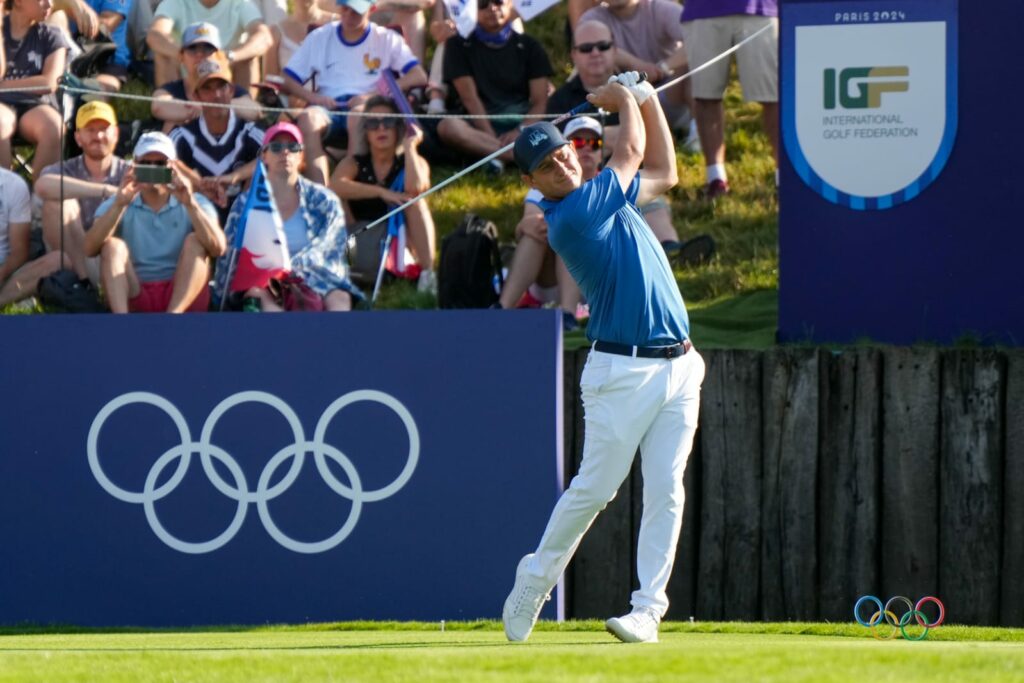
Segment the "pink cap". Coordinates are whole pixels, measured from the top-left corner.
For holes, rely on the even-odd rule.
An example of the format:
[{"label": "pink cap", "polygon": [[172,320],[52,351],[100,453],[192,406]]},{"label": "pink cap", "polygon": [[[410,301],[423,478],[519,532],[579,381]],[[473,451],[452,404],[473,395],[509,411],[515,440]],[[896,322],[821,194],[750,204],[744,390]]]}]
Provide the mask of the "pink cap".
[{"label": "pink cap", "polygon": [[284,134],[291,136],[298,143],[303,144],[303,137],[299,128],[295,125],[289,122],[278,122],[272,126],[267,130],[263,140],[263,146],[269,144],[277,135]]}]

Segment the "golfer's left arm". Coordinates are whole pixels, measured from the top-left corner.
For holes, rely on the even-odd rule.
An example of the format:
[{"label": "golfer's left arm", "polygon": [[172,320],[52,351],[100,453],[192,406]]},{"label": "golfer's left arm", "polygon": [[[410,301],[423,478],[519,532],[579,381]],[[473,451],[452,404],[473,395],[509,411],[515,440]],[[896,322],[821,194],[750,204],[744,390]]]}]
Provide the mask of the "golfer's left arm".
[{"label": "golfer's left arm", "polygon": [[644,151],[644,164],[640,176],[639,190],[636,205],[642,206],[668,191],[678,183],[678,176],[673,138],[656,93],[647,98],[640,107],[641,116],[646,132],[646,143]]}]

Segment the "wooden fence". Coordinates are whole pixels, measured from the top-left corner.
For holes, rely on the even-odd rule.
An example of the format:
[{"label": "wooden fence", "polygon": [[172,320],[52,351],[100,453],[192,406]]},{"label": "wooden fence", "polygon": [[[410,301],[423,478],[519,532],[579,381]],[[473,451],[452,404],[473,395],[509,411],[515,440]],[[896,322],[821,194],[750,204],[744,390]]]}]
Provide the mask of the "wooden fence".
[{"label": "wooden fence", "polygon": [[[728,620],[852,620],[853,605],[860,595],[921,597],[934,594],[944,601],[950,622],[1024,627],[1024,352],[888,348],[841,351],[788,348],[764,351],[703,351],[707,364],[698,434],[685,477],[685,518],[669,595],[669,619]],[[567,575],[569,615],[580,618],[605,617],[629,611],[629,595],[635,587],[636,538],[640,515],[642,483],[637,462],[622,488],[583,541]],[[583,439],[583,417],[578,384],[588,349],[564,354],[566,481],[578,468]]]}]

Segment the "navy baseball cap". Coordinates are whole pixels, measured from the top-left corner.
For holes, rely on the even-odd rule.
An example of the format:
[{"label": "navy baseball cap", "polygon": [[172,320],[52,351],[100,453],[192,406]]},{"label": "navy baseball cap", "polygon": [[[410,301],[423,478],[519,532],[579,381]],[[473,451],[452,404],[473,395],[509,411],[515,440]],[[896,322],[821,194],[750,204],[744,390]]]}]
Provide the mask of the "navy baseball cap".
[{"label": "navy baseball cap", "polygon": [[516,164],[524,174],[529,174],[553,151],[569,143],[556,126],[549,122],[543,121],[524,127],[514,143],[513,153]]}]

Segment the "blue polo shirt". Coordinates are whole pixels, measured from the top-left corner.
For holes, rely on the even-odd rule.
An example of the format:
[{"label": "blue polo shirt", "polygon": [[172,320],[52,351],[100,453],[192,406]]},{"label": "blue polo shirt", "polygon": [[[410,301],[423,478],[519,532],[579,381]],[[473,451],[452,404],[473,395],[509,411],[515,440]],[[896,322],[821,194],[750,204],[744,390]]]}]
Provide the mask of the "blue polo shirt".
[{"label": "blue polo shirt", "polygon": [[[115,232],[127,245],[132,263],[140,281],[145,282],[167,281],[173,278],[182,246],[187,235],[192,232],[192,224],[186,208],[175,197],[170,196],[167,203],[156,212],[144,203],[140,194],[128,205]],[[217,212],[214,206],[203,196],[197,193],[195,197],[202,210],[216,221]],[[96,218],[109,211],[115,198],[111,196],[96,209]]]},{"label": "blue polo shirt", "polygon": [[589,302],[591,317],[586,329],[589,339],[639,346],[664,346],[682,341],[690,336],[688,316],[673,273],[663,249],[635,205],[639,187],[639,173],[634,177],[626,194],[621,190],[617,176],[611,168],[606,168],[595,177],[559,201],[541,200],[547,223],[549,244],[561,257]]}]

